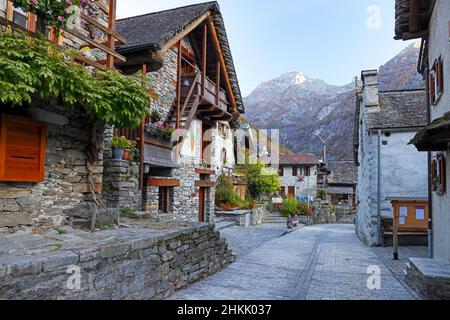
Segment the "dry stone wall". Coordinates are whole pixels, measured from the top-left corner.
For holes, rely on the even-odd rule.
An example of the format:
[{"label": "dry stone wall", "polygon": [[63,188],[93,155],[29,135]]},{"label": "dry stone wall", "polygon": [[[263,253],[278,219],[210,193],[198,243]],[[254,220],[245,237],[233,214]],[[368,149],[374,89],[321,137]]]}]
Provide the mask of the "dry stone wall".
[{"label": "dry stone wall", "polygon": [[[67,107],[59,105],[55,99],[43,100],[35,99],[31,106],[11,109],[14,114],[34,119],[48,124],[47,132],[45,174],[45,182],[39,183],[20,183],[0,182],[0,232],[30,231],[31,227],[50,227],[62,224],[71,210],[87,205],[91,202],[87,166],[87,154],[86,150],[90,140],[91,132],[90,128],[92,124],[80,106]],[[103,128],[98,128],[97,133],[98,161],[92,167],[94,184],[96,191],[101,191],[103,179]]]}]

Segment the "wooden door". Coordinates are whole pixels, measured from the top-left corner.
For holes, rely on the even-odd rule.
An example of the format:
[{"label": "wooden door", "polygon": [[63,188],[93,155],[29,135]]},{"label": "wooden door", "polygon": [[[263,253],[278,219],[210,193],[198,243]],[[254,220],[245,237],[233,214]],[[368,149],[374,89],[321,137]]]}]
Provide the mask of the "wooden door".
[{"label": "wooden door", "polygon": [[286,196],[286,187],[282,186],[281,189],[281,196],[284,197]]},{"label": "wooden door", "polygon": [[291,198],[295,198],[296,196],[296,192],[295,187],[290,186],[289,188],[288,186],[288,197]]},{"label": "wooden door", "polygon": [[198,216],[199,222],[205,222],[205,218],[206,196],[206,188],[200,188],[199,191],[199,218]]},{"label": "wooden door", "polygon": [[169,192],[168,187],[159,187],[159,211],[162,213],[169,213]]}]

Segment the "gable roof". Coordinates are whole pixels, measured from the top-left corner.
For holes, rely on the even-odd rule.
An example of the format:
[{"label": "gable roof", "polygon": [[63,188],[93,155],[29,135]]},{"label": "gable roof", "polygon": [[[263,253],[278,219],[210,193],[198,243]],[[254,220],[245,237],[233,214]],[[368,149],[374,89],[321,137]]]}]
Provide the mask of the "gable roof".
[{"label": "gable roof", "polygon": [[327,164],[327,168],[330,172],[330,175],[328,177],[328,183],[334,185],[355,185],[357,182],[357,170],[356,166],[354,162],[350,160],[345,160],[343,161],[329,161]]},{"label": "gable roof", "polygon": [[365,119],[368,130],[381,129],[395,129],[424,127],[427,123],[427,109],[426,92],[422,89],[416,90],[404,90],[379,92],[379,111],[375,112],[365,112]]},{"label": "gable roof", "polygon": [[430,17],[432,10],[436,2],[435,0],[422,0],[418,1],[406,0],[395,0],[395,39],[411,40],[412,39],[420,38],[427,35]]},{"label": "gable roof", "polygon": [[245,113],[244,105],[229,44],[225,27],[218,3],[215,1],[177,8],[118,20],[117,19],[116,28],[117,33],[126,38],[127,44],[118,47],[117,51],[122,54],[143,50],[159,51],[171,39],[179,34],[192,23],[210,11],[222,52],[230,80],[231,87],[236,101],[237,108],[240,113]]},{"label": "gable roof", "polygon": [[320,164],[320,162],[318,158],[314,155],[280,155],[279,158],[279,164],[282,165],[316,165]]}]

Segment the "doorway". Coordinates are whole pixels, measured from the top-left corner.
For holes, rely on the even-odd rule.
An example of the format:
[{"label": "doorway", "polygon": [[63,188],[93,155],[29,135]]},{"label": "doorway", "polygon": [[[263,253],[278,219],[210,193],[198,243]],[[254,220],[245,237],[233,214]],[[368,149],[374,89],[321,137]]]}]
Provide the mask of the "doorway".
[{"label": "doorway", "polygon": [[205,218],[206,200],[206,188],[200,188],[199,191],[199,214],[198,218],[199,222],[206,222]]}]

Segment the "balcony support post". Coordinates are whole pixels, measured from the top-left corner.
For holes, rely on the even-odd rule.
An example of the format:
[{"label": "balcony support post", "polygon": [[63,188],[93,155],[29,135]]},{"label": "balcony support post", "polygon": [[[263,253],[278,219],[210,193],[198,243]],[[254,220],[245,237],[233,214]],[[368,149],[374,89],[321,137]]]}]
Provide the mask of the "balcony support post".
[{"label": "balcony support post", "polygon": [[207,56],[207,43],[208,27],[206,23],[203,26],[203,30],[202,59],[202,96],[205,96],[206,90],[206,76],[207,60],[206,62]]}]

